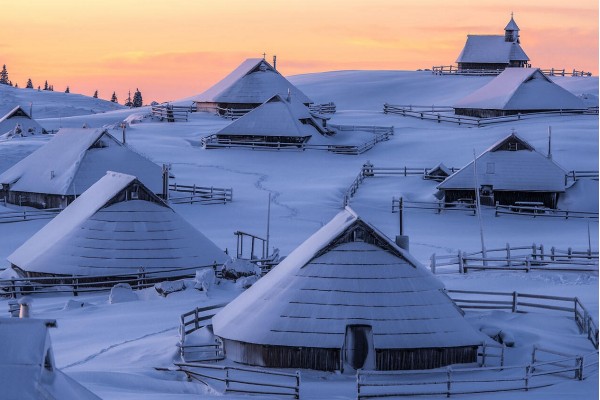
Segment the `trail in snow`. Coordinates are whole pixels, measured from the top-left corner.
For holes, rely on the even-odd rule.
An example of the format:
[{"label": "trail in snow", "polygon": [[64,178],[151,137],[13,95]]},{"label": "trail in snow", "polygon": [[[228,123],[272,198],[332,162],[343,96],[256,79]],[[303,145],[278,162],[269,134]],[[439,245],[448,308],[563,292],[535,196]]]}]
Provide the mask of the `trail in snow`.
[{"label": "trail in snow", "polygon": [[64,369],[69,368],[86,363],[111,350],[120,346],[141,340],[146,338],[152,336],[168,332],[169,331],[175,330],[179,328],[177,325],[176,327],[172,327],[156,332],[151,333],[141,336],[137,338],[127,340],[122,342],[116,343],[105,348],[104,348],[97,352],[92,354],[81,360],[70,364],[61,368]]}]

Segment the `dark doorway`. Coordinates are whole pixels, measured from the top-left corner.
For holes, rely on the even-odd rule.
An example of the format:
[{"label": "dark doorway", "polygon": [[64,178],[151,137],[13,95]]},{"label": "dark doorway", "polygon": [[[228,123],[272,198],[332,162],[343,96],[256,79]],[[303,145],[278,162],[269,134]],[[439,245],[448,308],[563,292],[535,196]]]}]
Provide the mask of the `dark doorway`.
[{"label": "dark doorway", "polygon": [[355,370],[360,369],[375,369],[375,362],[372,327],[367,325],[348,325],[346,329],[344,348],[345,363]]}]

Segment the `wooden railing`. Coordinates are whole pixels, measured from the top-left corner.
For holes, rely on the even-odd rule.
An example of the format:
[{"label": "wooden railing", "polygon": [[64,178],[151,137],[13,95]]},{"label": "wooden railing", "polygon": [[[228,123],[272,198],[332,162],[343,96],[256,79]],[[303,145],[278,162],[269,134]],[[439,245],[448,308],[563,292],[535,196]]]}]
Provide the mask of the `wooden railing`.
[{"label": "wooden railing", "polygon": [[166,103],[168,104],[163,104],[151,106],[151,112],[152,116],[159,118],[168,122],[188,122],[188,114],[193,111],[193,108],[189,106],[176,106]]},{"label": "wooden railing", "polygon": [[474,291],[464,290],[448,290],[445,292],[450,296],[457,306],[464,310],[507,310],[516,313],[530,312],[533,309],[540,309],[563,313],[573,316],[574,321],[582,334],[585,334],[595,348],[598,349],[598,343],[599,337],[598,324],[594,320],[592,314],[590,314],[577,297],[567,297],[532,294],[512,292]]},{"label": "wooden railing", "polygon": [[176,197],[170,196],[169,202],[177,204],[186,203],[219,204],[224,204],[233,200],[233,188],[225,188],[207,187],[196,185],[183,185],[174,183],[169,185],[169,190],[172,192],[184,193],[188,195],[184,196],[178,196]]},{"label": "wooden railing", "polygon": [[449,211],[459,211],[471,213],[472,215],[476,215],[477,211],[475,205],[472,201],[466,202],[445,203],[441,201],[435,202],[428,202],[406,201],[402,197],[398,198],[392,197],[392,213],[396,213],[405,209],[412,209],[433,210],[438,213]]},{"label": "wooden railing", "polygon": [[494,124],[548,116],[575,115],[587,114],[598,115],[598,108],[594,107],[577,110],[565,110],[536,112],[484,118],[479,118],[452,114],[452,111],[447,109],[449,107],[434,107],[432,112],[430,106],[403,106],[393,105],[385,103],[383,109],[384,114],[394,114],[426,120],[434,121],[439,123],[444,122],[454,123],[460,125],[481,127]]},{"label": "wooden railing", "polygon": [[563,68],[563,69],[552,68],[548,68],[546,69],[541,69],[541,72],[548,76],[570,76],[574,77],[578,76],[587,77],[591,77],[593,73],[580,70],[577,70],[573,69],[569,71]]},{"label": "wooden railing", "polygon": [[467,368],[449,366],[442,369],[431,370],[397,371],[357,371],[357,399],[361,399],[442,395],[448,397],[455,395],[493,393],[508,391],[525,390],[544,387],[557,383],[557,379],[571,379],[582,380],[598,372],[598,351],[580,356],[576,355],[545,362],[538,362],[526,365],[514,366]]},{"label": "wooden railing", "polygon": [[313,104],[308,107],[311,112],[321,114],[332,114],[336,113],[336,107],[335,103],[331,102],[327,103],[321,104]]},{"label": "wooden railing", "polygon": [[501,215],[514,215],[529,216],[543,218],[563,218],[567,219],[572,218],[599,219],[599,212],[588,212],[546,208],[546,207],[515,205],[495,205],[495,216],[497,217]]},{"label": "wooden railing", "polygon": [[56,215],[62,211],[63,209],[55,208],[53,209],[34,210],[12,211],[4,211],[0,212],[0,223],[8,223],[28,221],[42,219],[53,219]]},{"label": "wooden railing", "polygon": [[[498,69],[494,70],[486,69],[462,69],[453,65],[446,66],[432,66],[431,72],[436,75],[498,75],[504,71],[504,69]],[[593,73],[573,69],[569,71],[565,69],[551,68],[540,69],[542,73],[548,76],[574,76],[572,77],[580,76],[591,77]]]},{"label": "wooden railing", "polygon": [[306,143],[271,142],[260,140],[234,140],[214,134],[206,136],[201,138],[201,146],[206,149],[221,148],[245,148],[255,150],[268,150],[273,151],[290,150],[294,151],[317,150],[327,151],[339,154],[358,155],[372,148],[378,143],[389,139],[394,132],[393,127],[359,126],[337,125],[330,125],[330,127],[339,131],[366,131],[374,134],[373,139],[367,141],[357,145],[322,145]]},{"label": "wooden railing", "polygon": [[134,289],[141,289],[153,286],[157,282],[187,278],[194,278],[196,270],[209,267],[216,270],[217,264],[198,266],[186,268],[140,269],[136,273],[113,275],[64,275],[52,277],[38,277],[16,278],[0,280],[0,295],[15,298],[26,295],[58,293],[69,293],[77,296],[82,293],[90,293],[110,290],[115,285],[121,283],[127,283]]},{"label": "wooden railing", "polygon": [[472,252],[463,252],[459,250],[456,255],[440,255],[432,254],[430,261],[430,269],[434,274],[453,272],[466,273],[470,270],[511,270],[528,272],[532,270],[559,271],[581,271],[594,272],[598,271],[598,252],[590,249],[582,250],[574,250],[570,248],[563,250],[552,247],[548,250],[543,244],[527,246],[511,246],[507,243],[506,247],[487,249],[483,258],[482,251]]},{"label": "wooden railing", "polygon": [[280,398],[284,396],[290,396],[296,399],[300,399],[300,392],[301,376],[299,371],[293,374],[264,369],[244,367],[235,367],[210,364],[192,363],[175,363],[179,371],[184,372],[190,380],[196,380],[207,384],[225,394],[237,393],[242,394],[252,394],[274,396]]}]

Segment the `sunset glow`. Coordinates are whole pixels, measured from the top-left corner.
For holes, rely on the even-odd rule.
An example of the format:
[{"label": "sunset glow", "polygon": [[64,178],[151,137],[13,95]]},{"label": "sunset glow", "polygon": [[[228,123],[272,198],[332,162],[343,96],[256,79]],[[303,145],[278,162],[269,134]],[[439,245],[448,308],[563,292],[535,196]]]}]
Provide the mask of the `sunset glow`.
[{"label": "sunset glow", "polygon": [[246,58],[277,55],[279,69],[284,75],[346,69],[379,69],[412,70],[454,64],[465,42],[466,34],[501,34],[513,11],[521,32],[521,44],[535,67],[586,70],[598,75],[598,0],[584,0],[570,3],[558,0],[510,1],[485,0],[477,2],[458,0],[450,3],[436,0],[425,0],[410,3],[398,0],[346,1],[302,1],[234,0],[224,1],[180,0],[168,1],[98,0],[29,0],[4,3],[0,20],[4,33],[0,39],[0,64],[7,64],[10,80],[23,88],[30,77],[35,87],[47,80],[59,92],[70,86],[71,92],[90,95],[97,89],[101,98],[109,99],[114,90],[122,104],[129,90],[141,89],[145,102],[174,100],[200,93],[228,73]]}]

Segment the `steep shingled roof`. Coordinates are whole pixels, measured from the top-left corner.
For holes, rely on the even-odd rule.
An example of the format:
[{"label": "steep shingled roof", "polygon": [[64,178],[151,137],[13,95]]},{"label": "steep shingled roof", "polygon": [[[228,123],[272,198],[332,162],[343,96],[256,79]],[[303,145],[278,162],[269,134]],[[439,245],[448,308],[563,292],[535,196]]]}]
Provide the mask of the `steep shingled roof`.
[{"label": "steep shingled roof", "polygon": [[529,61],[529,58],[521,47],[519,43],[513,42],[506,42],[503,35],[468,35],[465,45],[456,62],[459,63],[480,63],[503,64],[509,64],[510,61]]},{"label": "steep shingled roof", "polygon": [[304,242],[269,273],[213,317],[214,334],[224,339],[256,344],[328,348],[342,348],[347,325],[364,324],[372,326],[374,348],[417,348],[471,346],[482,342],[481,336],[465,320],[455,305],[443,291],[443,284],[404,250],[400,249],[380,232],[357,216],[353,211],[347,208]]}]

